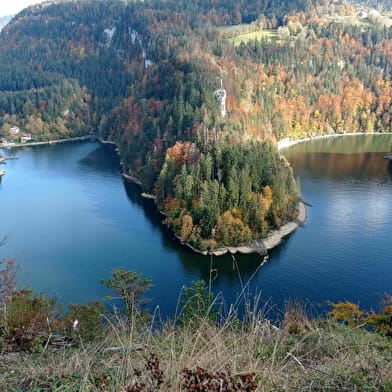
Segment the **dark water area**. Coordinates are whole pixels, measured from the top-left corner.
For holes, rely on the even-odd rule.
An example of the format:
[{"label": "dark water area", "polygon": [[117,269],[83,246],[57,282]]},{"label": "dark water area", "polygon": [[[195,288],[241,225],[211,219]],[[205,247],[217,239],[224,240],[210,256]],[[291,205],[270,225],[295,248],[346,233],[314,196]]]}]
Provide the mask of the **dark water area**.
[{"label": "dark water area", "polygon": [[306,224],[284,240],[281,245],[271,251],[268,263],[260,267],[262,259],[259,255],[229,255],[211,258],[195,254],[179,244],[161,223],[162,218],[151,201],[140,197],[140,187],[123,180],[117,156],[112,147],[92,141],[43,146],[26,147],[0,151],[4,155],[16,154],[20,159],[8,161],[4,168],[7,172],[0,182],[0,235],[8,235],[8,243],[0,249],[0,258],[15,257],[21,267],[19,284],[56,296],[63,305],[102,299],[109,292],[98,280],[107,278],[111,268],[121,266],[153,278],[154,287],[149,294],[152,299],[151,308],[158,306],[164,318],[174,314],[182,287],[199,278],[212,279],[213,292],[222,294],[228,307],[243,292],[250,298],[259,293],[261,305],[267,302],[267,309],[272,317],[281,310],[286,299],[298,299],[308,303],[315,314],[327,308],[326,301],[350,300],[365,308],[379,309],[384,292],[392,293],[392,165],[382,155],[391,149],[392,135],[368,136],[342,137],[299,144],[283,151],[300,180],[304,199],[311,203]]}]

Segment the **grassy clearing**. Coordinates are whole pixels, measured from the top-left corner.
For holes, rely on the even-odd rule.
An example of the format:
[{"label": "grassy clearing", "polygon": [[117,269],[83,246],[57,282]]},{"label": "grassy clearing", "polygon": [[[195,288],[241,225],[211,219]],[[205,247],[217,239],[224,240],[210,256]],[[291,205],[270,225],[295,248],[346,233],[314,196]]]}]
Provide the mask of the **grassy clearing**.
[{"label": "grassy clearing", "polygon": [[260,40],[264,39],[273,40],[278,40],[277,29],[267,29],[254,31],[255,27],[250,24],[239,24],[241,25],[229,26],[224,26],[217,28],[221,33],[228,41],[237,46],[242,42],[246,43],[252,40]]},{"label": "grassy clearing", "polygon": [[276,29],[265,29],[267,30],[258,31],[242,34],[239,35],[233,38],[230,38],[227,40],[237,46],[241,44],[241,42],[247,43],[251,40],[259,40],[266,39],[271,41],[276,40],[279,38]]},{"label": "grassy clearing", "polygon": [[135,323],[111,320],[104,334],[94,343],[86,343],[76,335],[70,348],[46,348],[39,354],[18,353],[2,355],[0,362],[0,391],[33,391],[117,391],[135,392],[150,391],[227,391],[392,391],[392,342],[386,338],[361,330],[326,321],[311,322],[298,307],[287,308],[281,328],[274,327],[260,315],[250,314],[246,323],[232,319],[218,327],[201,318],[198,328],[179,328],[170,324],[158,329],[143,327]]},{"label": "grassy clearing", "polygon": [[240,24],[238,25],[226,26],[222,26],[218,27],[218,30],[222,33],[232,34],[236,34],[240,31],[244,29],[246,29],[250,27],[250,24]]}]

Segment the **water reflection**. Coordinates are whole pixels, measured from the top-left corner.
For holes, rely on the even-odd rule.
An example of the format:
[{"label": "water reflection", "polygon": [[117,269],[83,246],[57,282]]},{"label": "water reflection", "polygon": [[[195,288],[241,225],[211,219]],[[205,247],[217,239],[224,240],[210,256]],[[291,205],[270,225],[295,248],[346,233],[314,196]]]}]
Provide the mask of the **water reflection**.
[{"label": "water reflection", "polygon": [[[83,167],[90,171],[95,171],[102,174],[107,173],[113,174],[120,172],[120,166],[117,155],[115,151],[114,146],[110,145],[106,145],[104,149],[102,145],[97,144],[97,148],[90,152],[88,152],[86,156],[79,160],[79,164]],[[111,162],[110,166],[107,162]]]},{"label": "water reflection", "polygon": [[294,156],[303,153],[324,153],[347,154],[357,154],[373,152],[382,153],[392,151],[392,133],[390,134],[376,134],[372,135],[364,134],[359,134],[352,136],[340,136],[308,141],[304,143],[299,143],[287,149],[283,150],[285,155],[290,156]]},{"label": "water reflection", "polygon": [[383,178],[387,175],[391,175],[392,171],[392,167],[391,163],[384,159],[382,153],[345,154],[325,153],[301,153],[294,156],[287,156],[296,173],[305,172],[316,178],[340,178],[353,177],[362,179],[367,178]]}]

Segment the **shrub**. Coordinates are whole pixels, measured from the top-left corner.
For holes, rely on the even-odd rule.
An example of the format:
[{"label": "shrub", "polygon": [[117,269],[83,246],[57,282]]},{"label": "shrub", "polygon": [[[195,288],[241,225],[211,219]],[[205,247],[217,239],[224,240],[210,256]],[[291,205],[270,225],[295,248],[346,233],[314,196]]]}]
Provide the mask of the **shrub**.
[{"label": "shrub", "polygon": [[56,304],[56,299],[52,298],[46,298],[44,294],[33,294],[32,290],[19,290],[12,295],[4,308],[2,319],[0,321],[0,329],[2,332],[5,345],[18,350],[29,350],[36,349],[41,345],[48,340],[51,333],[57,326],[56,315],[62,310],[60,306]]},{"label": "shrub", "polygon": [[83,304],[82,305],[72,304],[69,307],[69,312],[64,316],[65,326],[71,327],[77,319],[77,328],[75,328],[83,341],[93,341],[102,336],[103,332],[103,317],[106,312],[106,309],[104,305],[97,301],[96,302]]}]

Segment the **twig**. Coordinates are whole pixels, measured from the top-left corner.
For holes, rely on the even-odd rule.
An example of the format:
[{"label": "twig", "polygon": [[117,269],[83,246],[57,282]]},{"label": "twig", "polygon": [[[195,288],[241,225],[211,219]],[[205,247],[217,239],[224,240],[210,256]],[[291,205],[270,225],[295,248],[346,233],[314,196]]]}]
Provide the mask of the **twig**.
[{"label": "twig", "polygon": [[287,355],[288,356],[294,359],[295,363],[296,361],[297,363],[301,368],[304,372],[306,370],[304,366],[297,357],[296,357],[290,352],[288,352]]}]

